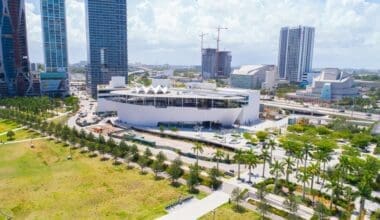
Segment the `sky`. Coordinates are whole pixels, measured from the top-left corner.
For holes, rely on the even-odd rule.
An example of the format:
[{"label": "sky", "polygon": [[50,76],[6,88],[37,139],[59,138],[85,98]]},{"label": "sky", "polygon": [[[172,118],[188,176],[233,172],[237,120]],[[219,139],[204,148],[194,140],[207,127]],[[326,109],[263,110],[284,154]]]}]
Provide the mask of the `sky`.
[{"label": "sky", "polygon": [[[221,48],[232,51],[232,65],[236,66],[248,64],[277,64],[279,33],[281,27],[301,25],[312,26],[316,28],[313,67],[318,68],[327,67],[380,69],[380,0],[209,0],[128,0],[128,50],[129,62],[139,62],[147,64],[200,65],[200,33],[206,33],[204,47],[216,47],[216,29],[219,25],[229,29],[221,31]],[[69,63],[75,63],[86,59],[86,33],[84,0],[66,0],[66,10],[69,58]],[[42,40],[40,10],[40,0],[26,0],[28,43],[31,62],[43,62]]]}]

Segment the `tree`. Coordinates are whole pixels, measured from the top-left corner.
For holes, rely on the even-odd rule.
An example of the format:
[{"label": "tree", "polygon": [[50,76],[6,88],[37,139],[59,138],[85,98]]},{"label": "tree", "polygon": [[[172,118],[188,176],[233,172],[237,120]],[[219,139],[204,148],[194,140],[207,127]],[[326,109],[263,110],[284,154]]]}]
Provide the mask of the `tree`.
[{"label": "tree", "polygon": [[270,174],[274,175],[275,177],[275,185],[274,189],[275,193],[278,188],[278,180],[280,176],[280,174],[284,174],[284,165],[283,163],[279,161],[276,161],[271,165],[270,170]]},{"label": "tree", "polygon": [[224,152],[218,149],[217,150],[214,154],[214,159],[215,157],[217,165],[216,169],[219,171],[219,164],[220,160],[224,158]]},{"label": "tree", "polygon": [[197,192],[195,186],[199,184],[199,168],[197,164],[193,165],[191,165],[190,168],[189,175],[187,181],[187,185],[191,193]]},{"label": "tree", "polygon": [[336,194],[337,196],[340,192],[339,178],[340,174],[339,175],[339,170],[333,169],[331,169],[327,171],[327,175],[326,176],[328,179],[328,181],[326,185],[324,185],[325,188],[330,191],[330,205],[329,209],[332,210],[333,202]]},{"label": "tree", "polygon": [[219,177],[219,170],[217,168],[213,167],[214,168],[211,168],[209,172],[209,176],[210,180],[211,188],[214,190],[218,189],[221,184],[221,182],[218,177]]},{"label": "tree", "polygon": [[128,145],[126,144],[124,140],[123,140],[119,143],[119,147],[122,153],[122,155],[126,154],[126,153],[129,149],[128,150]]},{"label": "tree", "polygon": [[257,131],[259,132],[255,132],[257,133],[255,134],[258,139],[261,143],[264,143],[268,136],[268,132],[264,131]]},{"label": "tree", "polygon": [[306,184],[307,183],[309,182],[310,178],[310,174],[307,169],[303,168],[301,168],[299,173],[298,174],[296,178],[297,178],[297,180],[303,183],[303,188],[302,199],[305,200]]},{"label": "tree", "polygon": [[198,164],[199,154],[199,153],[203,153],[203,145],[201,143],[197,142],[196,142],[194,146],[192,148],[193,151],[196,155],[196,164]]},{"label": "tree", "polygon": [[164,153],[160,151],[156,156],[156,160],[154,161],[152,165],[152,169],[155,175],[156,180],[158,177],[158,173],[163,172],[165,169],[165,163],[164,165],[166,158],[167,157],[163,154]]},{"label": "tree", "polygon": [[360,197],[360,211],[359,218],[363,218],[361,217],[365,214],[364,210],[365,206],[365,199],[371,197],[372,189],[371,185],[372,181],[371,177],[369,176],[365,176],[361,178],[361,180],[358,185],[358,189]]},{"label": "tree", "polygon": [[318,163],[314,163],[310,165],[307,169],[307,171],[310,175],[311,182],[310,187],[310,192],[312,195],[312,200],[314,204],[315,194],[313,191],[314,181],[315,176],[318,176],[319,174],[320,168],[320,164]]},{"label": "tree", "polygon": [[150,162],[149,156],[148,158],[146,155],[147,154],[144,154],[140,157],[139,157],[137,162],[141,169],[141,173],[144,174],[145,172],[144,168],[148,166]]},{"label": "tree", "polygon": [[293,172],[294,164],[295,166],[293,159],[291,157],[287,157],[284,161],[284,165],[286,166],[285,170],[286,178],[286,182],[289,183],[289,175]]},{"label": "tree", "polygon": [[183,175],[183,171],[181,167],[182,166],[182,162],[180,158],[179,157],[172,161],[172,162],[167,171],[171,179],[173,185],[174,184],[175,184],[178,179]]},{"label": "tree", "polygon": [[244,196],[243,192],[239,187],[235,187],[237,188],[234,188],[231,194],[231,201],[235,203],[235,208],[236,210],[240,210],[242,209],[240,205],[240,202],[243,200]]},{"label": "tree", "polygon": [[260,158],[263,162],[263,166],[262,175],[263,179],[265,177],[265,173],[266,163],[267,161],[270,162],[271,158],[268,151],[267,150],[263,150],[260,156]]},{"label": "tree", "polygon": [[240,167],[241,163],[244,163],[244,153],[241,149],[237,149],[239,150],[236,150],[234,157],[235,162],[238,164],[238,180],[240,180]]},{"label": "tree", "polygon": [[328,211],[324,205],[322,205],[324,204],[318,201],[317,203],[316,201],[315,210],[316,212],[321,220],[325,219],[326,214],[327,216]]},{"label": "tree", "polygon": [[9,131],[8,131],[6,135],[8,140],[9,141],[14,139],[15,133],[15,132],[11,130]]},{"label": "tree", "polygon": [[252,183],[251,179],[252,173],[252,169],[254,169],[257,165],[259,162],[259,158],[255,152],[251,150],[246,152],[245,151],[244,161],[247,166],[248,166],[249,170],[249,179],[248,183]]},{"label": "tree", "polygon": [[131,151],[125,151],[124,154],[124,159],[127,165],[128,170],[130,167],[130,163],[132,159],[133,155]]},{"label": "tree", "polygon": [[308,158],[312,156],[311,152],[312,148],[313,148],[311,144],[307,143],[305,143],[303,147],[303,155],[304,159],[303,157],[304,163],[304,168],[305,170],[307,166],[307,162]]},{"label": "tree", "polygon": [[258,200],[259,198],[259,202],[258,206],[257,206],[261,214],[261,219],[265,219],[265,215],[267,212],[269,208],[269,206],[266,197],[267,192],[266,185],[262,184],[258,187],[257,191],[257,195],[256,193]]},{"label": "tree", "polygon": [[131,160],[133,161],[137,161],[140,156],[139,155],[137,146],[134,144],[130,147],[130,150],[129,150],[131,154],[132,158]]},{"label": "tree", "polygon": [[276,144],[276,142],[272,139],[270,139],[268,145],[270,149],[270,159],[269,163],[272,164],[273,156],[273,150],[275,150]]},{"label": "tree", "polygon": [[[325,172],[326,170],[326,163],[330,161],[331,159],[331,155],[333,152],[333,148],[334,148],[336,144],[333,142],[328,141],[324,140],[320,140],[317,144],[317,148],[316,151],[313,155],[313,157],[318,161],[316,162],[321,162],[323,165],[323,169],[319,168],[319,173]],[[321,182],[319,180],[320,176],[321,175],[318,175],[317,182],[317,183]]]},{"label": "tree", "polygon": [[291,219],[295,219],[297,217],[298,205],[298,201],[295,196],[294,194],[290,194],[290,195],[286,197],[286,200],[284,200],[283,204],[285,208],[289,210],[290,213],[289,214],[288,218]]},{"label": "tree", "polygon": [[84,139],[80,139],[80,140],[79,144],[80,148],[84,148],[86,145],[86,140]]},{"label": "tree", "polygon": [[121,151],[119,147],[115,147],[112,149],[112,153],[114,158],[114,164],[117,164],[117,158],[121,156]]}]

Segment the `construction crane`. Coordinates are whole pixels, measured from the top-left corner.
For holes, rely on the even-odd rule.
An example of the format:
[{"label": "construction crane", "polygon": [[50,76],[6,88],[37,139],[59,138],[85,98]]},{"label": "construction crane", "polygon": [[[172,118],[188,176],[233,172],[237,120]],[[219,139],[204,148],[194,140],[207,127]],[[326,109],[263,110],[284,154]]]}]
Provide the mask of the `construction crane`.
[{"label": "construction crane", "polygon": [[216,70],[216,75],[218,76],[220,75],[219,64],[219,45],[221,40],[220,39],[220,34],[221,30],[225,30],[229,29],[225,27],[220,27],[220,25],[216,28],[218,33],[217,34],[217,43],[216,58],[216,64],[215,62]]},{"label": "construction crane", "polygon": [[218,32],[217,35],[217,53],[219,50],[219,45],[221,40],[220,39],[220,34],[221,30],[226,30],[229,28],[223,27],[218,26],[217,28],[216,28]]},{"label": "construction crane", "polygon": [[199,36],[201,39],[201,52],[203,50],[203,46],[204,38],[207,34],[208,33],[204,33],[202,32]]}]

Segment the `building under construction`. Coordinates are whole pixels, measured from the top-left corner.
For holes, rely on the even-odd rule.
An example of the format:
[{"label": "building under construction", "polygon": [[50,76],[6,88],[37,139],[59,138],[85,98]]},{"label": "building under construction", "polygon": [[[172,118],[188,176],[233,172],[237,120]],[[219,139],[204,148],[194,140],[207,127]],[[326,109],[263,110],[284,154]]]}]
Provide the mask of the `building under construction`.
[{"label": "building under construction", "polygon": [[202,41],[201,45],[202,59],[202,75],[203,79],[226,78],[230,77],[231,70],[231,66],[232,56],[230,51],[220,51],[219,49],[220,37],[220,30],[224,29],[228,29],[219,27],[216,29],[218,30],[217,41],[217,48],[203,48],[203,37],[206,35],[202,33],[200,36]]},{"label": "building under construction", "polygon": [[206,48],[202,50],[202,76],[204,79],[217,78],[227,78],[230,76],[231,70],[231,63],[232,59],[231,52],[227,51],[218,51],[214,48]]}]

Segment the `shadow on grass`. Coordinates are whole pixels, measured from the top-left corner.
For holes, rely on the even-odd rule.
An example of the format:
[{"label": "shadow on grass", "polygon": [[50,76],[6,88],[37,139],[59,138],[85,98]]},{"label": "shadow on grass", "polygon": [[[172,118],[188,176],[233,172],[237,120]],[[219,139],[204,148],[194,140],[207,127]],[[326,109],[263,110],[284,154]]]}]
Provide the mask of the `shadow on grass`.
[{"label": "shadow on grass", "polygon": [[114,166],[118,166],[122,164],[120,161],[115,161],[112,163]]},{"label": "shadow on grass", "polygon": [[102,161],[108,161],[110,159],[106,157],[103,157],[99,160]]},{"label": "shadow on grass", "polygon": [[159,181],[165,179],[164,177],[160,176],[155,176],[154,180],[155,179],[157,181]]},{"label": "shadow on grass", "polygon": [[93,153],[89,155],[90,158],[94,158],[98,156],[96,153]]},{"label": "shadow on grass", "polygon": [[237,213],[243,214],[244,213],[248,211],[243,207],[240,205],[235,204],[234,206],[233,204],[232,210]]},{"label": "shadow on grass", "polygon": [[181,185],[182,187],[182,184],[176,181],[175,182],[171,182],[170,184],[172,187],[179,188]]}]

